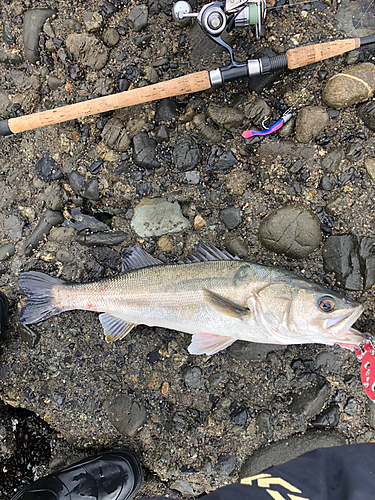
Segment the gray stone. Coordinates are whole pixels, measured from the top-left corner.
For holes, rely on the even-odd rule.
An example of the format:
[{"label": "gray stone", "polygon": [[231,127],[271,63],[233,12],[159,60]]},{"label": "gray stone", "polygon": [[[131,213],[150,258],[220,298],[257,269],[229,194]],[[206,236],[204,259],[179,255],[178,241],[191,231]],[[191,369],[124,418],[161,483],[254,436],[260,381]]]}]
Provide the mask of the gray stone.
[{"label": "gray stone", "polygon": [[75,171],[74,171],[69,174],[69,183],[73,191],[78,195],[82,195],[84,188],[84,178],[79,172]]},{"label": "gray stone", "polygon": [[18,65],[22,63],[22,59],[21,58],[18,54],[11,52],[6,52],[2,50],[0,50],[0,63],[6,64],[9,65],[14,65],[14,66]]},{"label": "gray stone", "polygon": [[24,91],[30,88],[31,88],[31,82],[30,78],[21,71],[19,70],[16,70],[12,71],[10,76],[11,76],[13,82],[17,89],[18,90]]},{"label": "gray stone", "polygon": [[54,180],[58,180],[62,178],[63,174],[59,166],[56,161],[52,158],[50,153],[46,152],[38,161],[35,165],[36,170],[38,178],[45,182],[49,182]]},{"label": "gray stone", "polygon": [[104,67],[108,59],[108,50],[100,40],[95,37],[90,35],[73,33],[67,36],[66,43],[67,49],[72,53],[79,62],[92,69],[99,70]]},{"label": "gray stone", "polygon": [[13,194],[12,189],[8,186],[7,186],[5,182],[0,180],[0,209],[2,210],[9,207],[12,204],[13,200]]},{"label": "gray stone", "polygon": [[324,88],[322,94],[322,99],[329,107],[337,109],[350,106],[366,101],[371,98],[375,89],[375,66],[371,63],[363,63],[351,67],[339,74],[334,75],[327,83]]},{"label": "gray stone", "polygon": [[337,196],[336,196],[328,201],[325,207],[325,210],[328,215],[334,215],[334,216],[341,212],[340,211],[340,210],[346,207],[351,203],[351,199],[349,195],[346,193],[341,193]]},{"label": "gray stone", "polygon": [[52,9],[30,9],[25,12],[23,26],[23,35],[24,51],[26,59],[33,64],[35,64],[40,60],[39,43],[39,35],[42,31],[45,21],[56,13],[56,11]]},{"label": "gray stone", "polygon": [[131,437],[136,435],[138,431],[145,423],[147,416],[147,412],[143,405],[131,397],[125,394],[120,394],[114,399],[116,400],[110,402],[107,407],[108,418],[112,424],[122,435]]},{"label": "gray stone", "polygon": [[39,244],[49,233],[53,226],[61,225],[64,220],[64,217],[60,211],[54,211],[47,208],[43,215],[40,219],[36,227],[32,233],[27,239],[24,245],[23,249],[26,256],[31,255],[33,251]]},{"label": "gray stone", "polygon": [[244,105],[244,113],[246,118],[250,120],[251,124],[253,124],[257,126],[261,126],[265,119],[272,117],[272,113],[271,109],[268,105],[264,99],[259,98],[255,98],[249,102]]},{"label": "gray stone", "polygon": [[242,220],[240,210],[238,207],[231,206],[225,208],[220,211],[220,219],[229,230],[235,229],[236,227],[240,225]]},{"label": "gray stone", "polygon": [[359,406],[359,402],[353,398],[349,398],[344,407],[344,412],[349,415],[355,415],[357,412]]},{"label": "gray stone", "polygon": [[231,255],[236,256],[242,259],[246,258],[249,253],[249,249],[247,245],[244,240],[240,237],[234,234],[228,233],[225,238],[225,242],[224,244],[226,249]]},{"label": "gray stone", "polygon": [[240,474],[241,479],[258,474],[271,467],[279,465],[296,458],[303,454],[321,447],[325,447],[340,446],[346,444],[346,437],[341,433],[334,431],[328,431],[324,432],[317,430],[309,431],[304,434],[297,434],[293,435],[287,439],[259,448],[245,461],[241,469]]},{"label": "gray stone", "polygon": [[190,225],[189,221],[182,215],[181,207],[177,202],[171,203],[161,198],[156,198],[152,199],[144,199],[134,208],[134,215],[132,219],[131,224],[135,232],[141,237],[158,236],[165,234],[181,231]]},{"label": "gray stone", "polygon": [[148,133],[142,132],[133,137],[133,160],[136,165],[145,169],[148,170],[159,168],[160,164],[157,159],[156,152],[156,141],[148,136]]},{"label": "gray stone", "polygon": [[214,123],[230,131],[234,131],[242,125],[244,118],[244,114],[241,110],[227,106],[212,104],[210,104],[207,110],[207,113]]},{"label": "gray stone", "polygon": [[200,172],[197,170],[193,170],[185,173],[185,175],[187,182],[194,185],[199,184],[200,180]]},{"label": "gray stone", "polygon": [[99,12],[85,12],[83,16],[83,22],[85,26],[86,31],[89,33],[93,33],[98,31],[102,28],[103,22],[103,18]]},{"label": "gray stone", "polygon": [[217,166],[220,170],[224,170],[229,169],[234,166],[238,163],[237,159],[231,151],[222,154],[219,158],[217,162]]},{"label": "gray stone", "polygon": [[125,151],[129,148],[130,144],[130,139],[128,134],[121,120],[117,118],[111,118],[106,124],[103,129],[101,135],[104,143],[108,146],[118,151]]},{"label": "gray stone", "polygon": [[98,233],[88,234],[80,234],[74,237],[74,240],[82,245],[89,247],[102,246],[116,246],[126,240],[127,234],[120,230],[115,231],[107,231]]},{"label": "gray stone", "polygon": [[323,157],[321,161],[321,165],[322,169],[325,174],[332,173],[338,170],[341,162],[344,158],[344,149],[341,145],[340,147],[333,148]]},{"label": "gray stone", "polygon": [[13,215],[9,215],[8,217],[4,216],[0,218],[0,227],[3,231],[11,240],[15,241],[19,241],[22,237],[22,230],[23,224],[17,216]]},{"label": "gray stone", "polygon": [[99,200],[100,199],[99,184],[98,179],[95,177],[91,177],[85,182],[84,189],[82,196],[95,202]]},{"label": "gray stone", "polygon": [[194,389],[201,388],[204,386],[203,381],[202,372],[200,368],[198,367],[191,367],[186,370],[184,374],[184,381],[186,385],[187,386]]},{"label": "gray stone", "polygon": [[331,405],[320,414],[316,418],[312,423],[313,426],[317,428],[330,428],[334,427],[338,424],[339,420],[339,409],[337,405]]},{"label": "gray stone", "polygon": [[118,32],[115,28],[109,28],[104,32],[103,36],[103,40],[106,45],[110,47],[114,47],[119,42],[120,36]]},{"label": "gray stone", "polygon": [[319,414],[323,407],[330,393],[330,387],[326,380],[320,376],[316,378],[316,382],[310,385],[299,392],[292,395],[292,401],[290,405],[290,410],[293,417],[302,417],[307,420],[309,420]]},{"label": "gray stone", "polygon": [[173,159],[176,166],[179,170],[184,171],[194,170],[198,166],[200,162],[202,157],[202,153],[200,148],[194,139],[188,134],[185,134],[180,137],[175,146],[173,152]]},{"label": "gray stone", "polygon": [[130,27],[133,31],[138,32],[147,27],[148,19],[148,7],[145,5],[137,5],[131,9],[129,14],[127,17],[127,22]]},{"label": "gray stone", "polygon": [[262,411],[257,415],[256,420],[256,424],[258,431],[259,435],[260,435],[265,438],[268,439],[272,436],[272,426],[270,420],[271,416],[271,412],[269,411]]},{"label": "gray stone", "polygon": [[335,182],[329,177],[327,176],[323,176],[320,181],[319,185],[319,189],[327,191],[331,191],[335,186]]},{"label": "gray stone", "polygon": [[375,130],[375,101],[372,100],[370,101],[359,106],[358,106],[357,110],[357,114],[360,119],[364,122],[365,126],[371,130]]},{"label": "gray stone", "polygon": [[363,279],[363,286],[364,290],[369,290],[375,283],[375,239],[368,237],[362,237],[360,240],[359,253],[361,265],[361,272]]},{"label": "gray stone", "polygon": [[220,475],[223,476],[227,476],[231,474],[235,470],[236,464],[236,456],[234,455],[229,455],[225,454],[219,456],[215,467],[215,471]]},{"label": "gray stone", "polygon": [[[207,117],[204,113],[200,113],[195,115],[192,121],[193,125],[197,130],[202,138],[209,144],[216,144],[222,141],[222,135],[221,131],[207,124],[206,121]],[[191,117],[189,114],[189,109],[192,114],[193,112],[190,107],[186,114],[186,121],[190,121]]]},{"label": "gray stone", "polygon": [[0,246],[0,261],[4,261],[7,260],[15,254],[16,248],[14,244],[5,244]]},{"label": "gray stone", "polygon": [[235,408],[232,412],[230,416],[232,422],[236,425],[243,426],[246,424],[248,416],[247,413],[246,409],[244,407],[240,406],[239,408]]},{"label": "gray stone", "polygon": [[37,345],[39,341],[41,336],[40,331],[36,330],[35,330],[31,327],[27,325],[21,325],[20,323],[19,328],[20,336],[21,340],[27,344],[30,349],[32,349]]},{"label": "gray stone", "polygon": [[52,184],[45,190],[44,195],[44,199],[46,207],[52,210],[62,210],[67,202],[68,198],[65,191],[57,184]]},{"label": "gray stone", "polygon": [[303,143],[307,143],[317,137],[325,129],[329,122],[329,118],[327,112],[323,108],[316,106],[306,106],[299,111],[297,117],[295,127],[295,137],[298,142]]},{"label": "gray stone", "polygon": [[356,236],[349,234],[344,235],[332,235],[328,237],[324,244],[323,251],[323,265],[324,271],[328,273],[333,272],[338,283],[345,288],[349,290],[361,290],[361,274],[359,257],[358,252],[358,242]]},{"label": "gray stone", "polygon": [[319,219],[309,210],[302,205],[287,205],[273,212],[263,219],[259,228],[259,240],[264,247],[273,252],[283,254],[290,258],[301,259],[306,257],[311,253],[320,245],[322,238]]},{"label": "gray stone", "polygon": [[162,122],[170,122],[178,117],[177,105],[175,101],[169,98],[161,100],[158,105],[156,109],[155,116],[155,120],[158,125]]}]

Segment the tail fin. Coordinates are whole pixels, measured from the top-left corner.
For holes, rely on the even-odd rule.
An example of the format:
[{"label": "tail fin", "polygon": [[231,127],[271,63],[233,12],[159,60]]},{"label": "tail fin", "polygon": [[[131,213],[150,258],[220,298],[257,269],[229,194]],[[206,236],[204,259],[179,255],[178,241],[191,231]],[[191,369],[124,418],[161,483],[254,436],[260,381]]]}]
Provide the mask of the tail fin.
[{"label": "tail fin", "polygon": [[54,305],[53,300],[52,288],[56,285],[65,283],[62,280],[55,278],[43,273],[34,271],[30,271],[20,275],[18,282],[19,286],[28,295],[28,300],[26,304],[22,309],[20,315],[20,324],[30,324],[39,322],[45,320],[50,317],[59,314],[62,310],[62,309]]}]

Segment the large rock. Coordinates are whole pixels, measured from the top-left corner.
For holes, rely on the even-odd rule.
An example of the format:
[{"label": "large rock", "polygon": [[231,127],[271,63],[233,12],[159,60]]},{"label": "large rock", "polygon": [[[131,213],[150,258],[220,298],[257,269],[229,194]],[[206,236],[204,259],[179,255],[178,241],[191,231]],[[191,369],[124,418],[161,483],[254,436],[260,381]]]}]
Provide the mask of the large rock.
[{"label": "large rock", "polygon": [[299,259],[305,258],[319,246],[322,240],[319,220],[312,212],[301,205],[287,205],[268,215],[261,223],[259,229],[259,240],[264,247],[276,253],[283,254],[289,257]]},{"label": "large rock", "polygon": [[132,219],[131,224],[135,232],[141,237],[158,236],[165,234],[181,231],[189,226],[189,222],[182,214],[181,208],[178,202],[171,203],[161,198],[143,199],[134,210],[134,215]]},{"label": "large rock", "polygon": [[79,61],[90,68],[96,70],[102,69],[105,65],[108,59],[108,50],[100,40],[93,36],[82,34],[73,33],[68,36],[66,40],[66,45],[68,49],[75,57]]},{"label": "large rock", "polygon": [[23,34],[24,50],[26,59],[33,64],[36,64],[40,60],[39,43],[39,34],[42,32],[43,26],[46,20],[56,13],[56,11],[52,9],[30,9],[25,12],[23,27]]},{"label": "large rock", "polygon": [[375,66],[371,63],[365,63],[353,66],[339,74],[334,75],[327,83],[323,89],[322,96],[324,103],[333,108],[339,109],[345,107],[354,105],[365,101],[371,98],[375,89]]}]

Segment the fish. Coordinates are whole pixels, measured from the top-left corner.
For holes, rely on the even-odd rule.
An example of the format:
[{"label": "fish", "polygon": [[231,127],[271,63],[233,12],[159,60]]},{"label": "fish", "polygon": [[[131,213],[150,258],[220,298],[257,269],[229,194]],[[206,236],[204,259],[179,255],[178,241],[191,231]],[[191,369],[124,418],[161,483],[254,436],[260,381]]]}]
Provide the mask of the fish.
[{"label": "fish", "polygon": [[337,344],[353,351],[364,339],[364,335],[351,327],[364,310],[364,306],[287,270],[277,267],[260,265],[238,259],[226,251],[202,242],[180,262],[166,265],[138,246],[129,247],[123,254],[122,273],[117,276],[90,283],[70,283],[43,273],[31,271],[20,274],[18,284],[29,297],[20,314],[20,323],[26,325],[40,322],[60,313],[77,309],[99,312],[99,319],[109,343],[125,337],[136,325],[143,324],[153,327],[160,327],[192,334],[192,340],[188,348],[191,355],[212,355],[228,347],[237,340],[281,345],[313,343],[332,345]]}]

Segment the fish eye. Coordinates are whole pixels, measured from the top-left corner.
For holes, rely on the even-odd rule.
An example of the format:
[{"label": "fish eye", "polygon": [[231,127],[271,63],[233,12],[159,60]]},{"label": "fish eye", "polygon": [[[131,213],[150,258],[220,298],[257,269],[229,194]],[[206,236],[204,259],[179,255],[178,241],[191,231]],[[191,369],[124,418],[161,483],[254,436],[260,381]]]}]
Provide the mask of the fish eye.
[{"label": "fish eye", "polygon": [[318,307],[324,312],[328,312],[326,313],[333,311],[335,307],[335,302],[333,298],[329,296],[323,296],[325,297],[321,297],[318,302]]}]

